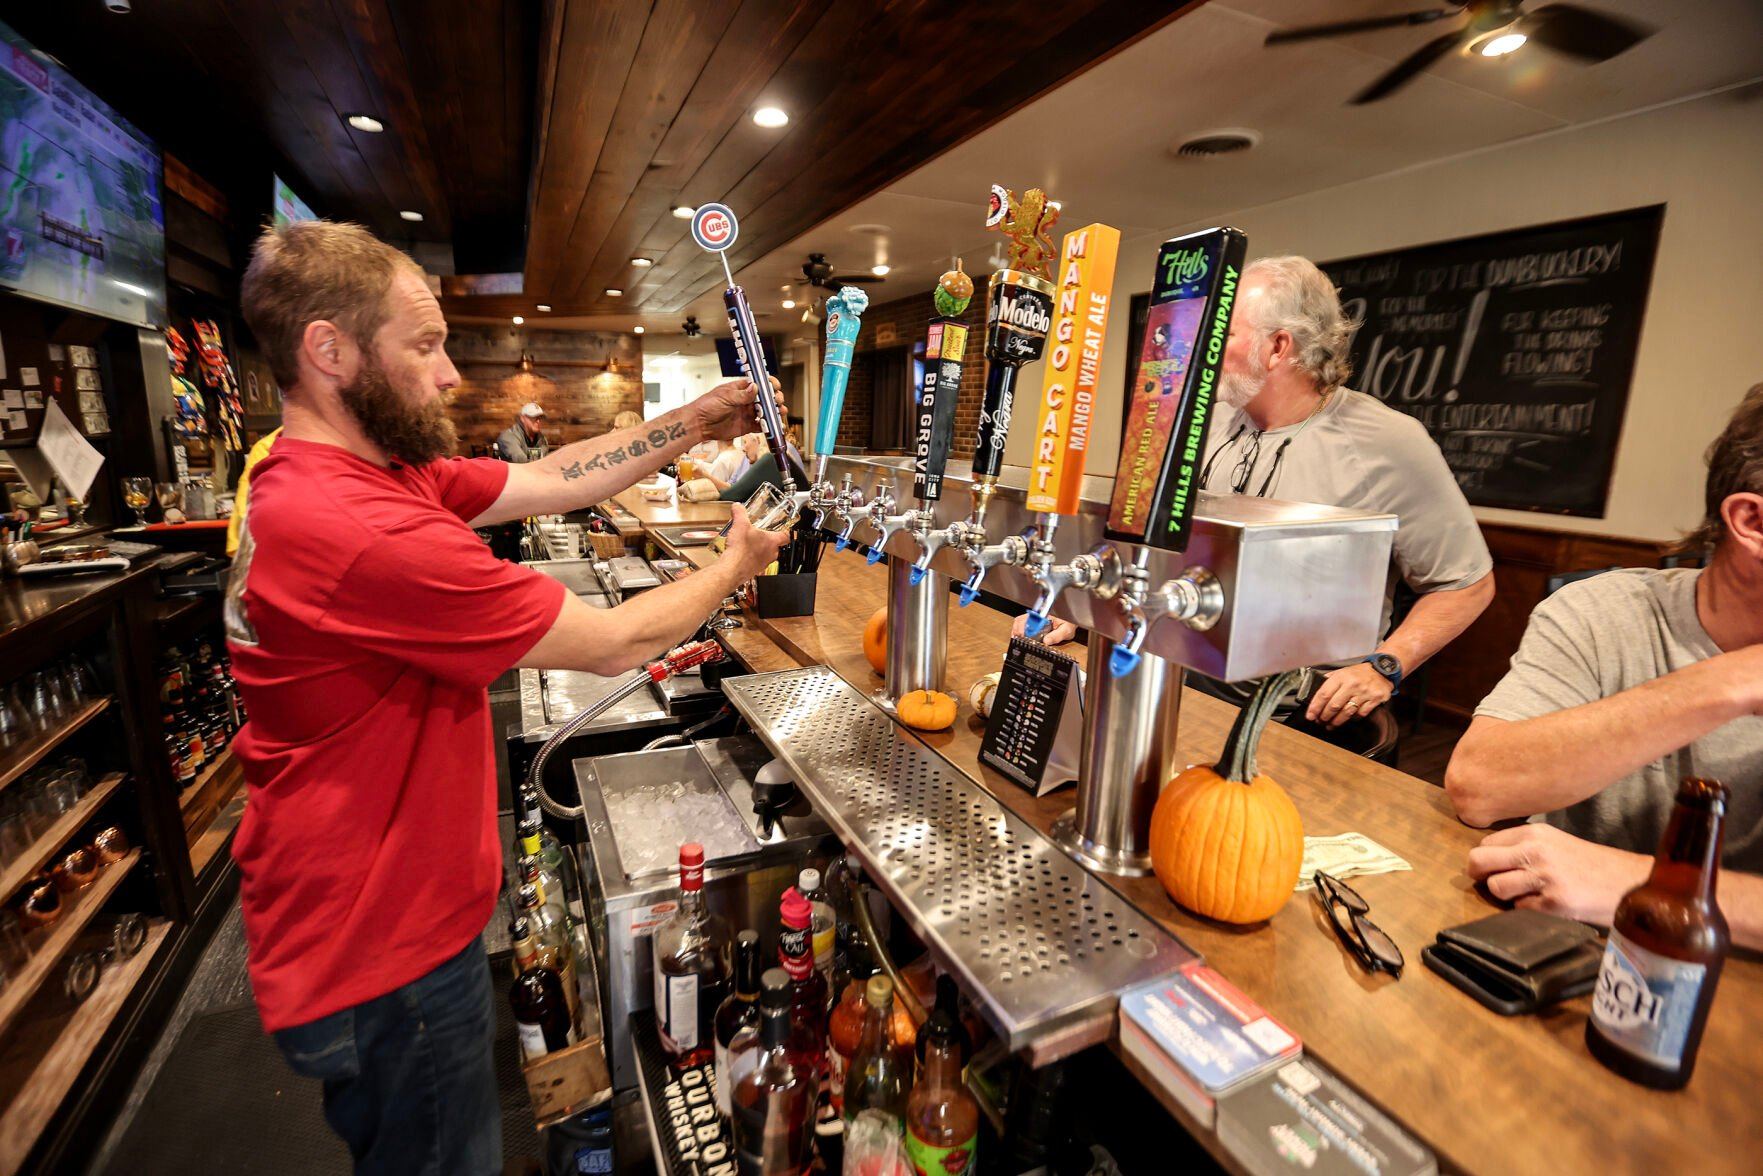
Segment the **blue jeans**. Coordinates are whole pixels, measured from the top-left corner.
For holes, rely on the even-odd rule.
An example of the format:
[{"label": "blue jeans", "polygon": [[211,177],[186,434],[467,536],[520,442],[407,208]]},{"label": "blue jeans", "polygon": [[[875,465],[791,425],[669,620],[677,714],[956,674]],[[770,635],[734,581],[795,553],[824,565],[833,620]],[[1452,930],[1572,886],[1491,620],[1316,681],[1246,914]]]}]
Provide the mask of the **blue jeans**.
[{"label": "blue jeans", "polygon": [[492,1048],[495,1022],[490,973],[481,937],[426,975],[386,995],[273,1035],[294,1072],[323,1082],[325,1120],[350,1148],[356,1173],[485,1176],[502,1171],[500,1107]]}]

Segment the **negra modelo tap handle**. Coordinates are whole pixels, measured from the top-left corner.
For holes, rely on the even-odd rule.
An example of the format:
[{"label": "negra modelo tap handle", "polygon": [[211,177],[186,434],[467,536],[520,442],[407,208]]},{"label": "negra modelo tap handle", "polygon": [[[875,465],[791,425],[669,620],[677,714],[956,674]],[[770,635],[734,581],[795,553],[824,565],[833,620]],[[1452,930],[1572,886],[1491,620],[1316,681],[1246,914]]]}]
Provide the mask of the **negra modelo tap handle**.
[{"label": "negra modelo tap handle", "polygon": [[1232,310],[1246,253],[1246,235],[1226,226],[1167,240],[1160,248],[1142,347],[1136,364],[1130,409],[1105,533],[1106,537],[1184,552],[1189,542],[1209,413],[1216,393]]},{"label": "negra modelo tap handle", "polygon": [[924,374],[917,405],[917,426],[914,453],[914,490],[921,503],[938,501],[953,436],[956,405],[965,364],[968,327],[955,316],[963,313],[972,294],[972,281],[958,266],[956,270],[944,274],[935,293],[935,302],[940,314],[930,321],[927,332]]},{"label": "negra modelo tap handle", "polygon": [[1003,232],[1011,241],[1008,267],[993,273],[988,283],[986,358],[991,361],[981,411],[973,466],[976,483],[984,487],[986,497],[1001,468],[1012,412],[1017,375],[1021,367],[1040,358],[1052,317],[1051,247],[1047,234],[1060,213],[1040,189],[1028,189],[1019,202],[1008,189],[993,185],[986,226]]}]

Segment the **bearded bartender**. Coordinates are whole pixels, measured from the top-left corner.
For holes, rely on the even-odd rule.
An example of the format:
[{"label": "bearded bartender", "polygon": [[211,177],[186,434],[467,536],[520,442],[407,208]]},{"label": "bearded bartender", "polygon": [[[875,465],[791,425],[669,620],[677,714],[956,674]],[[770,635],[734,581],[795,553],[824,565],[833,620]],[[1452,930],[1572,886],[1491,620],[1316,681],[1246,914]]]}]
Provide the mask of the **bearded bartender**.
[{"label": "bearded bartender", "polygon": [[228,645],[250,718],[236,742],[250,794],[236,843],[250,979],[263,1023],[296,1073],[323,1082],[325,1115],[363,1173],[493,1173],[502,1170],[499,1102],[491,1046],[495,1017],[482,933],[496,906],[502,867],[487,685],[511,666],[621,674],[686,638],[720,602],[771,562],[787,537],[755,531],[737,505],[724,556],[702,572],[604,611],[589,607],[553,579],[492,557],[472,528],[584,507],[617,493],[707,438],[733,438],[756,427],[751,384],[728,381],[678,410],[523,464],[459,459],[443,399],[461,378],[446,353],[447,324],[417,265],[358,226],[311,220],[264,232],[241,285],[244,316],[284,392],[284,431],[257,468],[227,602]]}]

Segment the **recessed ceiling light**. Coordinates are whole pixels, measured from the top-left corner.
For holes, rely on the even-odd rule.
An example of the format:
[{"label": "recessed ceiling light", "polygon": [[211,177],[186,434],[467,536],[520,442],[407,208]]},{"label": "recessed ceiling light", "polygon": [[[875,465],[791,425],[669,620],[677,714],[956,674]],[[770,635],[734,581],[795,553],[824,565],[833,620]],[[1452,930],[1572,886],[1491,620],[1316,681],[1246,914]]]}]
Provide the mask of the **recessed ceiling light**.
[{"label": "recessed ceiling light", "polygon": [[631,265],[638,268],[647,268],[654,265],[654,260],[646,257],[633,257],[629,260]]},{"label": "recessed ceiling light", "polygon": [[619,288],[607,288],[604,293],[610,297],[621,297],[625,291]]},{"label": "recessed ceiling light", "polygon": [[879,264],[872,267],[872,275],[879,277],[884,277],[891,272],[891,267],[886,264]]},{"label": "recessed ceiling light", "polygon": [[682,219],[690,219],[694,214],[695,210],[692,206],[679,205],[672,207],[672,215],[677,218]]},{"label": "recessed ceiling light", "polygon": [[547,313],[552,310],[552,306],[549,304],[537,304],[536,308],[538,311]]},{"label": "recessed ceiling light", "polygon": [[1524,45],[1528,38],[1524,33],[1515,31],[1505,31],[1494,36],[1478,47],[1478,52],[1485,57],[1496,57],[1512,53]]},{"label": "recessed ceiling light", "polygon": [[752,117],[755,124],[765,128],[775,128],[785,126],[789,121],[789,115],[781,109],[776,107],[766,106],[755,110]]},{"label": "recessed ceiling light", "polygon": [[353,114],[346,117],[346,121],[349,126],[362,132],[375,134],[383,132],[385,126],[380,120],[365,114]]},{"label": "recessed ceiling light", "polygon": [[633,328],[634,333],[640,335],[645,333],[645,327],[641,325],[638,325]]},{"label": "recessed ceiling light", "polygon": [[519,315],[512,316],[512,323],[517,326],[524,324],[524,317]]},{"label": "recessed ceiling light", "polygon": [[785,299],[781,301],[781,307],[787,310],[794,309],[797,303],[792,299]]},{"label": "recessed ceiling light", "polygon": [[424,221],[424,214],[413,210],[401,210],[399,214],[402,219],[408,222],[417,223]]}]

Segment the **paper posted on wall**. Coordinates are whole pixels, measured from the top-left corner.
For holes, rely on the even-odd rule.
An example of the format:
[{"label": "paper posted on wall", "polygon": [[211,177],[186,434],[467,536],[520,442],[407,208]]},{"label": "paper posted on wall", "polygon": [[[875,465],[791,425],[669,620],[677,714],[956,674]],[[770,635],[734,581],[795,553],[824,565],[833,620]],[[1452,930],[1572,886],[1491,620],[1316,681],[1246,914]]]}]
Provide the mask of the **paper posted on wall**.
[{"label": "paper posted on wall", "polygon": [[104,461],[104,455],[87,441],[54,400],[47,402],[36,449],[48,463],[69,493],[82,500],[86,500],[92,483]]}]

